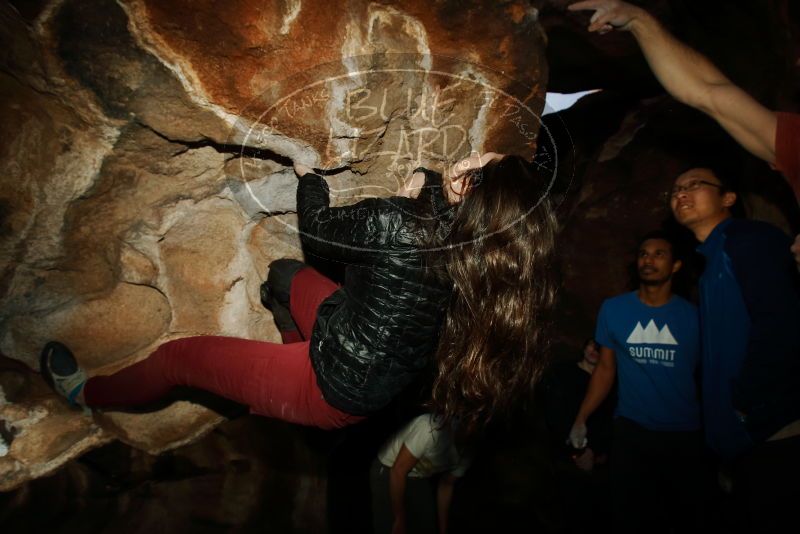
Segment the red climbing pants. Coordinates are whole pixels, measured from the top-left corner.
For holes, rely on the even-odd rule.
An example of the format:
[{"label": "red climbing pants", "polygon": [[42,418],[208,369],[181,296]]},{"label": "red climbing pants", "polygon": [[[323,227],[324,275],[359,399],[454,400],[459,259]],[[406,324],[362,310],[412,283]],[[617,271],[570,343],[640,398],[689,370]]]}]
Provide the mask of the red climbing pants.
[{"label": "red climbing pants", "polygon": [[285,421],[327,429],[339,428],[360,421],[363,417],[349,414],[332,407],[324,400],[309,358],[309,343],[318,307],[338,286],[312,268],[305,266],[291,280],[289,309],[303,341],[283,344],[217,336],[199,336],[175,340],[163,344],[146,359],[110,375],[89,378],[84,389],[84,397],[88,406],[102,408],[134,407],[154,402],[162,398],[175,386],[188,386],[202,389],[250,407],[251,412]]}]

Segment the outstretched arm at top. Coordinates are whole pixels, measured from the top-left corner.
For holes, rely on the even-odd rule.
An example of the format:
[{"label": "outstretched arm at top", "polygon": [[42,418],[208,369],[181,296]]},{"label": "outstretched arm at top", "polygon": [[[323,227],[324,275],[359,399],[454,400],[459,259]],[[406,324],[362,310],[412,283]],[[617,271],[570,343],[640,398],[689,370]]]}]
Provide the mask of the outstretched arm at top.
[{"label": "outstretched arm at top", "polygon": [[[704,112],[714,119],[742,146],[751,153],[771,164],[776,164],[799,196],[797,169],[787,169],[786,148],[779,162],[777,156],[776,137],[778,122],[777,114],[762,105],[739,87],[735,85],[707,58],[675,38],[652,16],[645,10],[618,0],[586,0],[569,5],[571,11],[590,10],[594,11],[588,31],[605,33],[614,29],[629,31],[633,34],[655,76],[666,90],[679,101]],[[800,269],[800,234],[791,250]]]},{"label": "outstretched arm at top", "polygon": [[588,31],[603,33],[616,29],[629,31],[633,34],[654,74],[665,89],[677,100],[706,113],[716,120],[737,142],[754,155],[770,163],[775,163],[775,138],[777,119],[776,114],[762,105],[740,88],[735,85],[715,66],[704,56],[678,40],[665,29],[656,19],[643,9],[617,0],[588,0],[569,5],[570,10],[594,10]]}]

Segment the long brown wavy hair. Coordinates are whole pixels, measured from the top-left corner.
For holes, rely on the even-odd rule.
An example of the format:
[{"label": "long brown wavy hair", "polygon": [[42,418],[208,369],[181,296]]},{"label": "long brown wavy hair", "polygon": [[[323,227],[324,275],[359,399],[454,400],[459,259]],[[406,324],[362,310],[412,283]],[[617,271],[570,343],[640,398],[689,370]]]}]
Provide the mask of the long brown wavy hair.
[{"label": "long brown wavy hair", "polygon": [[453,291],[442,329],[436,358],[437,372],[432,391],[431,407],[447,421],[456,420],[461,432],[472,435],[497,415],[509,413],[515,402],[532,391],[546,364],[549,311],[556,295],[551,268],[557,224],[547,192],[549,176],[519,156],[506,156],[466,175],[470,187],[455,215],[451,231],[445,242],[446,269],[453,283]]}]

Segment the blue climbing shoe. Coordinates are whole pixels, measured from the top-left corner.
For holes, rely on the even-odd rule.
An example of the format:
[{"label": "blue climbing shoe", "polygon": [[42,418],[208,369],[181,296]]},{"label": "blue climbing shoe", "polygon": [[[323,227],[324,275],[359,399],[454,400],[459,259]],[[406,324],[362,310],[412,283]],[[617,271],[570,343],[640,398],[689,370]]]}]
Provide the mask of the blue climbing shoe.
[{"label": "blue climbing shoe", "polygon": [[54,341],[46,343],[40,357],[40,368],[45,379],[55,391],[66,398],[71,405],[78,405],[76,399],[85,385],[87,377],[84,370],[80,368],[71,351],[64,344]]}]

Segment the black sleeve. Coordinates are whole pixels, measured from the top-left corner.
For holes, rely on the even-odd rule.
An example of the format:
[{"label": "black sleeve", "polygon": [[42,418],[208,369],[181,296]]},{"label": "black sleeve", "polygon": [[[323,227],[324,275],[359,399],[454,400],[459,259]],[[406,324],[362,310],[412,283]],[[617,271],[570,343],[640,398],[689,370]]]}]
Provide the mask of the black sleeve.
[{"label": "black sleeve", "polygon": [[309,250],[328,259],[343,261],[364,261],[382,252],[398,230],[401,223],[401,212],[391,199],[367,199],[350,206],[335,208],[330,207],[330,196],[328,184],[322,177],[309,173],[299,179],[297,194],[297,209],[302,242]]},{"label": "black sleeve", "polygon": [[425,176],[422,195],[429,194],[433,205],[434,212],[440,212],[447,208],[448,203],[444,195],[443,186],[443,179],[441,173],[427,169],[423,167],[419,167],[414,169],[413,173],[419,172],[423,172]]}]

